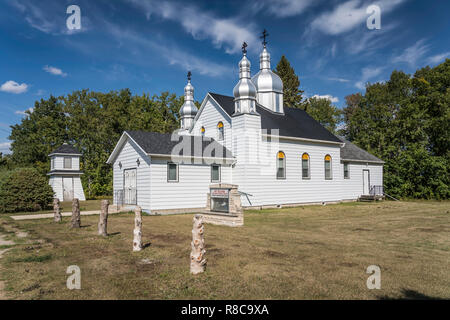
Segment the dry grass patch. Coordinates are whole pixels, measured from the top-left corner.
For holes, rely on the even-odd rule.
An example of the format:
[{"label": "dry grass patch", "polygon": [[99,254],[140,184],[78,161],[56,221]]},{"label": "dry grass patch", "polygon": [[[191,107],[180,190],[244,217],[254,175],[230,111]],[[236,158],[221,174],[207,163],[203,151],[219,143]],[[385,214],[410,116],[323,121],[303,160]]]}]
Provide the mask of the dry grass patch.
[{"label": "dry grass patch", "polygon": [[[108,226],[109,238],[97,237],[98,216],[82,216],[82,229],[69,230],[69,217],[59,224],[46,220],[18,221],[4,220],[4,223],[13,224],[28,234],[34,245],[24,244],[13,247],[1,261],[8,297],[15,299],[368,299],[391,298],[450,298],[450,278],[449,274],[450,250],[449,227],[450,223],[449,202],[388,202],[368,204],[359,203],[254,211],[245,211],[245,226],[240,228],[206,225],[205,238],[208,264],[206,273],[196,276],[189,275],[189,261],[192,220],[192,215],[160,216],[143,216],[143,241],[147,246],[142,252],[132,253],[132,235],[135,217],[131,214],[116,214],[109,217]],[[365,269],[372,263],[381,267],[382,290],[367,290]],[[81,267],[82,290],[67,290],[66,285],[66,268],[72,264]]]}]

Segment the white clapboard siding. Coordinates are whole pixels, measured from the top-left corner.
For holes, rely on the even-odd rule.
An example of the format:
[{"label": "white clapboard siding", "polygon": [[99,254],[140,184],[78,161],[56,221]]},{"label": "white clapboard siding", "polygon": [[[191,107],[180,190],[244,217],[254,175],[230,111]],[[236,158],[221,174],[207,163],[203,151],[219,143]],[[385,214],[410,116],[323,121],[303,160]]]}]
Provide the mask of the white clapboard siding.
[{"label": "white clapboard siding", "polygon": [[[79,156],[73,156],[67,155],[69,156],[53,156],[54,158],[54,168],[51,169],[53,170],[80,170],[80,160]],[[70,157],[72,160],[72,167],[70,168],[64,168],[64,158],[66,157]]]},{"label": "white clapboard siding", "polygon": [[[157,158],[153,157],[151,160],[151,210],[175,209],[196,208],[203,208],[206,206],[207,194],[209,191],[209,186],[212,184],[211,179],[211,166],[206,164],[179,164],[178,170],[179,170],[178,182],[167,182],[167,159]],[[221,183],[231,183],[231,169],[229,165],[221,165]]]},{"label": "white clapboard siding", "polygon": [[[131,140],[127,138],[113,164],[113,184],[114,196],[116,196],[116,191],[124,189],[124,170],[131,169],[137,169],[136,187],[137,189],[137,205],[141,206],[143,210],[150,210],[151,203],[150,194],[151,185],[150,182],[151,175],[150,162],[150,158]],[[118,167],[120,162],[122,164],[122,168]],[[138,158],[140,162],[138,167],[137,160]],[[114,203],[117,203],[117,199],[114,199]]]},{"label": "white clapboard siding", "polygon": [[80,177],[75,177],[73,178],[74,198],[78,198],[80,201],[84,201],[86,200],[83,189]]},{"label": "white clapboard siding", "polygon": [[[245,189],[239,190],[251,194],[249,198],[251,203],[248,202],[246,197],[242,197],[243,205],[277,205],[299,203],[307,203],[329,201],[338,201],[342,199],[340,188],[342,181],[342,175],[340,169],[340,148],[338,145],[324,144],[315,144],[307,142],[280,140],[278,148],[273,145],[267,148],[271,157],[267,160],[267,165],[255,167],[249,172],[246,173],[246,178]],[[284,152],[286,159],[286,179],[276,179],[276,164],[278,151]],[[301,155],[306,152],[310,157],[310,179],[302,179],[301,162]],[[324,158],[328,153],[332,158],[332,180],[325,180]]]},{"label": "white clapboard siding", "polygon": [[[379,164],[370,164],[358,162],[349,162],[349,166],[350,178],[342,180],[342,199],[345,200],[356,199],[363,194],[363,170],[369,170],[370,185],[383,186],[383,165]],[[341,163],[341,168],[342,176],[343,178],[343,163]]]},{"label": "white clapboard siding", "polygon": [[[232,133],[230,119],[228,115],[217,104],[217,103],[208,96],[203,108],[203,109],[194,125],[191,135],[201,135],[201,128],[204,127],[205,129],[205,136],[210,137],[214,139],[226,147],[231,151],[231,145]],[[224,123],[224,141],[218,141],[218,133],[217,126],[220,121]]]}]

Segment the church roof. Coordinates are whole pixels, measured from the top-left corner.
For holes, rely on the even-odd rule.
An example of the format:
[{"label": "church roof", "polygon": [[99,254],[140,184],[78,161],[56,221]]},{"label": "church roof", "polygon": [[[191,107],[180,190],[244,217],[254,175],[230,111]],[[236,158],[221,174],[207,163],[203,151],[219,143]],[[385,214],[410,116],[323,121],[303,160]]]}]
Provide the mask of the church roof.
[{"label": "church roof", "polygon": [[341,160],[348,160],[365,161],[375,163],[385,163],[380,159],[378,158],[366,151],[360,148],[354,144],[347,140],[342,137],[340,137],[341,141],[345,143],[345,145],[341,150]]},{"label": "church roof", "polygon": [[[177,144],[187,142],[191,148],[190,155],[200,157],[204,154],[206,148],[212,150],[211,154],[204,157],[221,158],[232,158],[232,152],[213,139],[200,136],[180,135],[173,139],[172,138],[172,134],[140,131],[125,131],[147,154],[154,155],[171,155],[174,148]],[[194,151],[194,146],[200,145],[200,141],[202,146],[202,154],[197,155]],[[217,155],[216,154],[216,150],[220,150]],[[177,138],[181,136],[181,139]]]},{"label": "church roof", "polygon": [[[262,129],[272,130],[273,129],[279,129],[279,135],[283,136],[308,139],[327,141],[340,143],[341,141],[303,110],[295,108],[284,107],[284,114],[276,113],[258,104],[257,103],[256,110],[261,116],[261,123]],[[225,111],[230,116],[232,116],[234,112],[234,99],[235,98],[214,93],[209,93],[213,98]]]},{"label": "church roof", "polygon": [[51,153],[50,155],[57,154],[63,154],[80,155],[80,156],[82,155],[74,146],[67,144],[63,144],[52,152]]}]

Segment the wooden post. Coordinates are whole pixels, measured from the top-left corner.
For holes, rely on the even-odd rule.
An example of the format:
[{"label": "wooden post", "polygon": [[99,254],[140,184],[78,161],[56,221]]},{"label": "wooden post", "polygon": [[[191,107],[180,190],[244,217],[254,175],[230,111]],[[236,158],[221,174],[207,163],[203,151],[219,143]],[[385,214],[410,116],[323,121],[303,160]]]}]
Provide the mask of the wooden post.
[{"label": "wooden post", "polygon": [[107,225],[108,213],[109,201],[107,200],[102,200],[101,203],[101,210],[98,227],[98,234],[103,236],[107,236]]},{"label": "wooden post", "polygon": [[204,244],[204,235],[203,216],[198,214],[194,216],[193,221],[192,239],[191,246],[191,258],[190,271],[193,275],[200,273],[205,272],[206,260],[204,256],[206,252]]},{"label": "wooden post", "polygon": [[74,198],[72,202],[72,211],[71,228],[80,228],[81,226],[80,208],[79,205],[79,199],[75,198]]},{"label": "wooden post", "polygon": [[62,218],[62,216],[60,210],[60,202],[58,198],[54,198],[53,200],[53,204],[54,220],[56,222],[61,222]]},{"label": "wooden post", "polygon": [[142,211],[141,207],[137,206],[135,209],[135,225],[134,232],[133,247],[133,251],[141,251],[143,247],[142,244]]}]

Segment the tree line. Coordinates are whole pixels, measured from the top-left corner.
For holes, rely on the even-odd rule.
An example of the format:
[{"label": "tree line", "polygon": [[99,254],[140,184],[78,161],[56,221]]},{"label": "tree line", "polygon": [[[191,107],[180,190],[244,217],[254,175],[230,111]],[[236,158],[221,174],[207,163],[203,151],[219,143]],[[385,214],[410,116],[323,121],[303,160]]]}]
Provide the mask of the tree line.
[{"label": "tree line", "polygon": [[[449,199],[450,89],[450,59],[433,68],[426,67],[416,71],[413,76],[400,71],[393,71],[389,80],[366,85],[366,94],[357,93],[346,97],[346,106],[342,109],[336,108],[329,99],[304,98],[299,78],[284,55],[274,70],[283,80],[285,106],[303,109],[333,133],[340,135],[385,161],[384,180],[386,192],[394,197],[407,198],[428,198]],[[44,175],[50,168],[48,154],[64,142],[71,143],[83,153],[81,165],[83,171],[82,182],[88,197],[112,195],[112,169],[105,163],[124,130],[142,130],[158,132],[171,132],[178,127],[178,111],[184,99],[172,93],[165,92],[159,95],[133,95],[129,89],[105,93],[83,90],[59,97],[52,96],[46,100],[36,101],[32,112],[28,112],[19,124],[13,125],[10,137],[12,154],[8,156],[0,156],[0,167],[7,168],[34,166]]]}]

